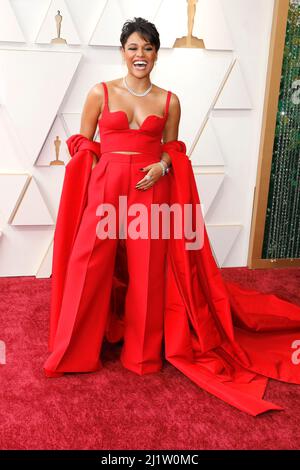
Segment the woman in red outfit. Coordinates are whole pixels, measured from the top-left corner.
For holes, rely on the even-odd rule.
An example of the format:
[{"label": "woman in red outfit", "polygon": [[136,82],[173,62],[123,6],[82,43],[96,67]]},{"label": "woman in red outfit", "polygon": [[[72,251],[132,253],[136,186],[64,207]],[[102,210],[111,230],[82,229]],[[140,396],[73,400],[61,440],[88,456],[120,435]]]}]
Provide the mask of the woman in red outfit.
[{"label": "woman in red outfit", "polygon": [[[269,378],[300,384],[300,307],[276,296],[242,288],[237,284],[223,280],[212,254],[204,222],[201,227],[202,245],[196,249],[186,249],[186,236],[165,238],[160,225],[158,236],[152,237],[151,229],[154,225],[150,212],[154,204],[179,205],[182,210],[187,203],[192,205],[194,218],[200,201],[192,168],[184,142],[177,140],[181,106],[177,96],[152,84],[149,76],[157,58],[160,37],[154,25],[140,18],[125,23],[121,35],[122,53],[128,69],[127,76],[95,85],[89,93],[83,110],[80,134],[73,135],[67,141],[72,158],[67,166],[56,226],[54,242],[49,347],[50,355],[43,366],[47,377],[58,377],[67,372],[89,372],[102,369],[100,354],[104,336],[112,343],[124,338],[120,360],[127,369],[139,374],[155,372],[162,368],[162,343],[164,339],[166,359],[201,387],[235,407],[254,416],[269,410],[279,410],[283,408],[262,399]],[[145,236],[136,237],[136,231],[130,232],[137,212],[131,211],[137,205],[141,213],[140,225],[149,228]],[[103,237],[107,214],[112,207],[115,222],[114,236]],[[98,123],[101,143],[92,141]],[[126,199],[127,209],[120,203],[120,197]]]},{"label": "woman in red outfit", "polygon": [[[98,123],[101,141],[101,157],[99,163],[95,154],[88,196],[88,202],[74,246],[68,270],[56,339],[56,347],[44,366],[48,376],[59,375],[59,371],[69,372],[92,371],[100,369],[99,354],[109,307],[109,303],[118,238],[101,239],[96,236],[97,223],[96,210],[101,202],[111,204],[116,208],[116,220],[120,218],[119,195],[126,196],[128,206],[139,203],[147,207],[146,216],[150,226],[151,204],[169,203],[170,186],[167,171],[171,162],[167,153],[161,154],[161,137],[165,141],[177,139],[180,111],[178,96],[151,83],[150,74],[155,64],[159,47],[159,37],[154,25],[141,19],[125,24],[121,37],[123,57],[128,69],[127,76],[95,85],[90,91],[83,109],[80,134],[92,140]],[[140,374],[158,371],[162,366],[162,350],[164,311],[165,275],[167,238],[153,239],[149,236],[135,239],[128,235],[126,239],[127,262],[130,281],[126,297],[124,342],[121,359],[124,366]],[[75,327],[70,332],[70,317],[76,318]],[[129,215],[126,221],[128,227],[131,219]]]}]

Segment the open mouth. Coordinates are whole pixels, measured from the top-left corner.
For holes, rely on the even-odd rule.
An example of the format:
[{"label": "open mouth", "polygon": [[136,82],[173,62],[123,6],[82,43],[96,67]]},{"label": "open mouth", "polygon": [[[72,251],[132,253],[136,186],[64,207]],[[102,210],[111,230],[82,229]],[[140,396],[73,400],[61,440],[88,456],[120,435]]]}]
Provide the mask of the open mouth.
[{"label": "open mouth", "polygon": [[137,69],[138,69],[142,70],[146,68],[147,64],[147,62],[142,60],[138,61],[135,61],[133,64],[133,66]]}]

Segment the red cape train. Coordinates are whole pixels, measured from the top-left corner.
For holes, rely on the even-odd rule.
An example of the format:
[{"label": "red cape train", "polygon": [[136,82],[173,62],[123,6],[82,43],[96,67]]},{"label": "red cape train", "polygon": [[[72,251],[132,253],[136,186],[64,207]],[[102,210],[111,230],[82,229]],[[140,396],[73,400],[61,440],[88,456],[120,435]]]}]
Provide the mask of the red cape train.
[{"label": "red cape train", "polygon": [[[300,307],[274,295],[241,288],[238,284],[224,280],[213,256],[204,223],[202,229],[202,247],[195,250],[186,250],[184,238],[175,239],[172,234],[168,244],[166,298],[164,330],[165,358],[172,364],[202,388],[233,406],[254,416],[269,410],[282,410],[283,408],[263,399],[264,394],[269,378],[300,384],[300,364],[292,360],[295,341],[300,340]],[[88,183],[92,169],[93,153],[101,159],[101,144],[90,140],[80,134],[74,134],[67,141],[71,159],[66,167],[58,214],[54,239],[49,345],[49,351],[53,351],[53,344],[60,312],[68,261],[86,203]],[[171,186],[171,204],[192,204],[194,215],[200,202],[191,162],[186,153],[186,147],[183,141],[175,140],[162,145],[162,151],[170,155],[173,164],[168,176]],[[122,340],[125,296],[128,282],[125,242],[121,239],[118,244],[110,306],[105,338],[109,343]]]}]

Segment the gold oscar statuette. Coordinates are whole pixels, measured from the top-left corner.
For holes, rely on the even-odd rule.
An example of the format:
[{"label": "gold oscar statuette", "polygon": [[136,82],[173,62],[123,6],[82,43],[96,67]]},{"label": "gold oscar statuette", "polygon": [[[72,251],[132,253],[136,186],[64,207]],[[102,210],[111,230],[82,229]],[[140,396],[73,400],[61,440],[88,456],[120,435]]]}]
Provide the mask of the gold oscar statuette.
[{"label": "gold oscar statuette", "polygon": [[188,35],[176,39],[173,46],[178,48],[182,47],[189,48],[200,48],[205,49],[204,41],[192,35],[194,25],[194,21],[196,10],[196,4],[199,0],[186,0],[188,5],[187,4],[188,27]]},{"label": "gold oscar statuette", "polygon": [[59,149],[60,151],[61,139],[60,141],[59,136],[56,136],[56,139],[54,141],[55,151],[56,155],[56,159],[50,162],[50,166],[53,165],[64,165],[64,161],[59,160]]},{"label": "gold oscar statuette", "polygon": [[58,10],[57,14],[55,17],[57,33],[57,37],[52,39],[51,42],[51,43],[56,44],[66,44],[67,42],[66,40],[60,37],[61,31],[62,16],[60,15],[60,11]]}]

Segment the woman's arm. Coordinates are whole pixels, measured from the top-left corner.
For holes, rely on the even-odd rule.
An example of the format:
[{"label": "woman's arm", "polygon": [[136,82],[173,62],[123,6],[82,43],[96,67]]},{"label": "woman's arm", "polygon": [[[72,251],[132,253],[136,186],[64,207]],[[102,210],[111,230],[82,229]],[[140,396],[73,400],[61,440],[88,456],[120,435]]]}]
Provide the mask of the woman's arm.
[{"label": "woman's arm", "polygon": [[[168,118],[164,129],[163,136],[163,143],[166,143],[170,141],[178,139],[178,133],[179,125],[181,114],[181,109],[180,102],[178,96],[174,93],[172,93],[170,101],[169,108]],[[163,152],[161,157],[170,167],[171,163],[171,159],[169,155],[165,152]]]},{"label": "woman's arm", "polygon": [[[103,93],[102,88],[99,84],[95,84],[90,90],[87,95],[86,100],[84,104],[82,113],[81,117],[80,134],[86,137],[91,140],[93,140],[95,133],[100,113],[102,108],[103,98]],[[94,161],[94,167],[98,160],[98,157],[93,153]]]}]

